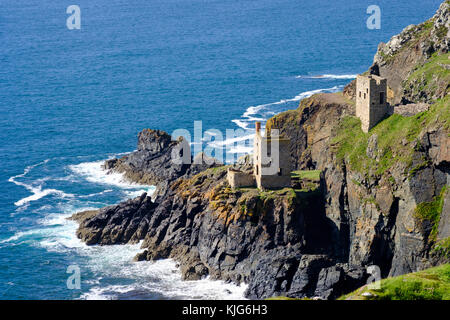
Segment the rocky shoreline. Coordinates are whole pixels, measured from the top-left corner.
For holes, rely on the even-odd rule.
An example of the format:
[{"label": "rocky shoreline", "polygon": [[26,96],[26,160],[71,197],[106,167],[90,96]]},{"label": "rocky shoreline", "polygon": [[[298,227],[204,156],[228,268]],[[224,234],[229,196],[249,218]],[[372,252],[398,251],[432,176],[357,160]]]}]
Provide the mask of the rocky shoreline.
[{"label": "rocky shoreline", "polygon": [[[410,79],[424,64],[431,63],[433,54],[448,55],[449,45],[448,37],[437,31],[448,25],[450,4],[444,2],[434,17],[424,24],[406,29],[387,44],[380,46],[370,72],[380,73],[392,83],[396,102],[423,102],[427,107],[399,107],[396,113],[366,136],[361,132],[359,122],[355,121],[354,83],[348,84],[343,93],[319,94],[301,101],[299,108],[279,114],[268,120],[266,130],[277,127],[283,135],[291,139],[290,154],[295,170],[320,170],[320,181],[305,188],[293,187],[280,190],[264,191],[253,188],[231,189],[226,180],[227,167],[215,161],[194,161],[190,164],[174,165],[170,159],[174,152],[179,154],[185,142],[181,139],[175,140],[163,131],[146,129],[138,135],[138,150],[122,158],[105,161],[104,168],[112,172],[119,172],[133,182],[156,185],[156,192],[150,197],[144,193],[140,197],[94,211],[75,214],[72,218],[79,223],[77,236],[89,245],[107,245],[143,242],[141,253],[136,256],[136,261],[172,258],[179,262],[183,280],[196,280],[208,275],[212,278],[248,284],[246,296],[253,299],[281,296],[334,299],[365,284],[369,276],[367,266],[378,265],[382,277],[399,275],[447,262],[449,258],[433,249],[438,241],[450,238],[450,146],[449,130],[445,112],[448,101],[448,82],[437,78],[419,94],[414,81],[399,81],[397,75]],[[416,48],[414,59],[404,63],[404,48]],[[244,160],[234,165],[241,170],[248,170],[249,162]],[[433,210],[433,216],[422,214],[425,209]],[[402,120],[402,111],[411,120]],[[204,160],[205,155],[199,154],[197,160]],[[437,85],[435,93],[428,91]]]},{"label": "rocky shoreline", "polygon": [[[193,176],[186,174],[177,179],[160,195],[153,200],[144,193],[140,197],[95,211],[74,214],[73,219],[81,223],[76,235],[88,244],[106,245],[143,242],[142,247],[144,251],[136,256],[136,261],[172,258],[180,263],[180,269],[184,280],[197,280],[208,275],[212,278],[238,283],[244,282],[248,284],[247,297],[256,299],[278,295],[287,295],[299,297],[316,296],[324,299],[335,298],[350,289],[354,290],[364,283],[367,276],[364,268],[351,266],[340,259],[333,249],[331,238],[322,236],[334,232],[325,215],[322,194],[322,186],[318,183],[310,189],[295,190],[291,188],[273,191],[260,191],[255,188],[234,190],[229,187],[226,178],[227,165],[207,169]],[[244,170],[249,164],[244,162],[236,165]]]}]

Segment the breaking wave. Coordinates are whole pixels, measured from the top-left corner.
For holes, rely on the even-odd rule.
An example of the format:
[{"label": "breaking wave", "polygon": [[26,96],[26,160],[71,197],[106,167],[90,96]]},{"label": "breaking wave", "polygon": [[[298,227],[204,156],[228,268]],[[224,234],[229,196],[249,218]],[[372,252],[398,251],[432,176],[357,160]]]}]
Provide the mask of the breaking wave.
[{"label": "breaking wave", "polygon": [[272,116],[280,112],[287,110],[286,106],[290,103],[294,102],[298,102],[315,94],[320,93],[328,93],[340,91],[344,87],[343,85],[340,85],[329,88],[319,89],[303,92],[292,98],[287,99],[283,99],[275,102],[253,106],[248,107],[240,119],[235,119],[231,121],[244,130],[254,130],[252,126],[255,121],[259,121],[263,122]]}]

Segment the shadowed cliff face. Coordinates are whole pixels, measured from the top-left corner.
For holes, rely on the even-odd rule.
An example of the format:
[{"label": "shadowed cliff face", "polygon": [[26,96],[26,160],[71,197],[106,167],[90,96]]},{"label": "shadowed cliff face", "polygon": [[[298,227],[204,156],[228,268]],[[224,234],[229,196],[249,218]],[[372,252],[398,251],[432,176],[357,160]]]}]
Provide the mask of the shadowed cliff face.
[{"label": "shadowed cliff face", "polygon": [[226,180],[227,167],[219,167],[206,170],[192,177],[183,177],[175,181],[163,196],[157,198],[154,203],[144,194],[140,197],[117,205],[104,208],[95,213],[89,212],[73,216],[81,223],[77,235],[88,244],[112,244],[134,242],[144,239],[142,252],[135,260],[150,260],[166,258],[173,258],[179,261],[184,280],[195,280],[208,275],[213,279],[221,279],[238,283],[244,282],[248,284],[247,296],[251,298],[262,298],[278,295],[287,295],[295,297],[318,296],[325,298],[334,298],[362,284],[367,276],[362,268],[353,267],[342,261],[334,251],[331,235],[335,232],[333,223],[325,216],[323,199],[320,184],[309,190],[296,190],[289,188],[273,191],[260,191],[254,188],[231,189]]},{"label": "shadowed cliff face", "polygon": [[[430,219],[418,216],[419,208],[438,199],[446,206],[449,196],[445,190],[450,181],[450,142],[448,126],[448,99],[436,105],[427,112],[410,119],[395,115],[380,124],[366,135],[361,131],[359,120],[354,117],[354,106],[337,94],[322,94],[303,101],[297,110],[280,114],[269,120],[268,127],[277,127],[285,135],[291,138],[291,155],[297,167],[318,169],[323,172],[325,215],[332,223],[334,252],[351,265],[379,265],[383,276],[401,274],[414,271],[444,261],[446,257],[436,257],[431,249],[437,238],[448,238],[447,234],[432,231],[437,225]],[[396,130],[404,121],[408,126],[410,121],[410,126],[400,130],[397,137],[401,143],[389,138],[382,137],[383,133]],[[445,211],[441,210],[442,218],[438,223],[447,226],[450,222],[444,217]],[[414,131],[414,122],[418,129]],[[446,114],[447,119],[441,119]],[[404,139],[399,138],[403,133]]]}]

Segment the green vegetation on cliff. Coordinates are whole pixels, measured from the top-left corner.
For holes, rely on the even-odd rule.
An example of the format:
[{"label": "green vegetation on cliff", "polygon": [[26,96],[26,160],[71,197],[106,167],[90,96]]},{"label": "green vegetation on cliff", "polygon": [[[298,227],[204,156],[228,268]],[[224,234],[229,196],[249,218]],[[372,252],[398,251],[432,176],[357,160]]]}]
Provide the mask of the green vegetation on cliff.
[{"label": "green vegetation on cliff", "polygon": [[365,286],[351,293],[339,298],[339,300],[450,300],[450,264],[447,264],[413,273],[386,279]]},{"label": "green vegetation on cliff", "polygon": [[436,254],[441,257],[450,258],[450,237],[449,237],[435,243],[433,247],[432,252]]},{"label": "green vegetation on cliff", "polygon": [[447,189],[446,186],[442,188],[441,193],[437,196],[430,202],[424,202],[417,205],[415,212],[415,218],[421,221],[428,221],[431,225],[431,230],[429,238],[430,240],[435,241],[437,236],[439,223],[441,214],[443,209],[444,200],[444,196]]},{"label": "green vegetation on cliff", "polygon": [[[404,82],[403,86],[409,90],[412,97],[417,97],[420,101],[420,97],[437,95],[446,95],[450,90],[450,86],[448,85],[450,82],[450,53],[442,54],[434,53],[423,65],[419,65]],[[444,30],[445,34],[448,30]]]},{"label": "green vegetation on cliff", "polygon": [[[390,116],[383,120],[367,133],[364,133],[361,129],[361,122],[357,117],[351,116],[344,117],[338,126],[335,136],[332,141],[333,148],[336,153],[336,158],[340,162],[344,159],[351,169],[364,174],[371,174],[380,175],[400,161],[407,163],[408,167],[411,171],[412,161],[412,156],[415,150],[412,146],[414,142],[418,143],[418,139],[421,132],[425,129],[432,126],[438,125],[449,131],[450,123],[450,114],[449,110],[450,100],[450,96],[447,96],[431,106],[428,111],[422,112],[410,117],[406,117],[396,114]],[[370,158],[367,153],[367,148],[369,144],[369,138],[376,133],[377,136],[376,156]],[[416,171],[420,169],[416,167]]]},{"label": "green vegetation on cliff", "polygon": [[433,77],[438,77],[448,79],[447,83],[450,82],[450,70],[445,66],[450,66],[450,53],[444,54],[439,55],[438,53],[434,53],[432,57],[424,64],[420,66],[409,76],[407,82],[417,78],[424,77],[429,83]]},{"label": "green vegetation on cliff", "polygon": [[300,170],[298,171],[293,171],[292,174],[292,178],[305,179],[311,180],[314,181],[320,181],[320,175],[321,171],[319,170]]}]

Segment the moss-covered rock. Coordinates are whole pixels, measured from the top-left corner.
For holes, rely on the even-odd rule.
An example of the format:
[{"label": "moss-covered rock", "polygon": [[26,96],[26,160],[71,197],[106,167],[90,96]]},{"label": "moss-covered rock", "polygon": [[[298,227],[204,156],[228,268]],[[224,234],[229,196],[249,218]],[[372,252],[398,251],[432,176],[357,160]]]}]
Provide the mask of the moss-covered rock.
[{"label": "moss-covered rock", "polygon": [[365,286],[349,294],[343,296],[338,299],[343,300],[450,300],[450,264],[446,264],[441,266],[428,269],[419,272],[407,274],[401,276],[385,279]]}]

